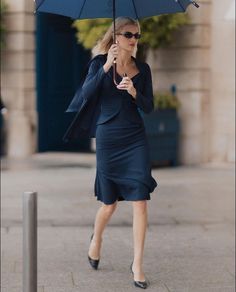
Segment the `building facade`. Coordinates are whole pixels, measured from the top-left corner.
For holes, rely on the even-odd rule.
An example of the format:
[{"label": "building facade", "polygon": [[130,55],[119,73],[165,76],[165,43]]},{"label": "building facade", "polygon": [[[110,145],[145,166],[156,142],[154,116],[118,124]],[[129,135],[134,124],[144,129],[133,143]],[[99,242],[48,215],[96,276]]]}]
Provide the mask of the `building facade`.
[{"label": "building facade", "polygon": [[[233,0],[200,0],[200,9],[189,7],[188,12],[192,22],[175,35],[175,44],[168,48],[149,53],[147,60],[152,69],[155,90],[166,90],[173,84],[177,84],[178,96],[181,102],[179,113],[181,124],[180,147],[180,163],[188,165],[210,162],[235,162],[235,122],[235,86],[234,82],[235,74],[235,57],[234,53],[235,47]],[[8,109],[7,122],[7,156],[12,157],[26,157],[38,151],[38,129],[39,131],[37,104],[36,75],[36,55],[35,34],[36,28],[34,10],[34,4],[32,0],[7,0],[8,10],[5,20],[7,28],[6,48],[2,51],[1,80],[2,98]]]}]

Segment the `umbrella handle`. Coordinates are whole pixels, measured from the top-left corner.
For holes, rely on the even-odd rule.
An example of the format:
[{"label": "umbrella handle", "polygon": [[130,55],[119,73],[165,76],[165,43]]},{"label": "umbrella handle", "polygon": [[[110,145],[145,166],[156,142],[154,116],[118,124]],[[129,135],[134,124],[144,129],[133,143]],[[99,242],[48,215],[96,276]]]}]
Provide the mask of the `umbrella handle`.
[{"label": "umbrella handle", "polygon": [[118,85],[117,78],[116,80],[117,74],[116,68],[117,66],[116,61],[116,57],[113,62],[113,81],[116,86]]}]

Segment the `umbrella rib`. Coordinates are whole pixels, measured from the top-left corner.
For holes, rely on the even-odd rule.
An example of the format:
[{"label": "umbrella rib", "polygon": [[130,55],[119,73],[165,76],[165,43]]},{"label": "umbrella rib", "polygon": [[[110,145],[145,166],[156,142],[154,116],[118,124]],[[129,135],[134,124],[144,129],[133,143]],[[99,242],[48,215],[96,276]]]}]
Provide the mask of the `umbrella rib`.
[{"label": "umbrella rib", "polygon": [[136,6],[135,5],[134,0],[132,0],[133,5],[136,16],[137,19],[139,19],[137,12]]},{"label": "umbrella rib", "polygon": [[80,10],[80,12],[78,17],[79,19],[81,15],[85,5],[86,1],[87,0],[84,0],[83,4]]},{"label": "umbrella rib", "polygon": [[[42,0],[40,4],[39,4],[37,8],[36,6],[36,10],[38,10],[41,5],[42,5],[45,0]],[[34,0],[35,2],[36,4],[36,1]]]},{"label": "umbrella rib", "polygon": [[185,8],[183,6],[181,2],[181,0],[176,0],[177,4],[178,2],[179,4],[183,10],[183,12],[185,12]]}]

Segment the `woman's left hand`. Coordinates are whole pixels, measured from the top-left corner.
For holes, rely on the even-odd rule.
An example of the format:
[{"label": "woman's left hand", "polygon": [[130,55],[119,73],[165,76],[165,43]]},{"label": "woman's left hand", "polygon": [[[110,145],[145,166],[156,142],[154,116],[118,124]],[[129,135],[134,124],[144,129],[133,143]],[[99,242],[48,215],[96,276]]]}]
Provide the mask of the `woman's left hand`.
[{"label": "woman's left hand", "polygon": [[117,88],[121,90],[127,90],[127,92],[135,98],[136,96],[136,89],[134,88],[132,80],[128,77],[123,77],[122,81],[117,85]]}]

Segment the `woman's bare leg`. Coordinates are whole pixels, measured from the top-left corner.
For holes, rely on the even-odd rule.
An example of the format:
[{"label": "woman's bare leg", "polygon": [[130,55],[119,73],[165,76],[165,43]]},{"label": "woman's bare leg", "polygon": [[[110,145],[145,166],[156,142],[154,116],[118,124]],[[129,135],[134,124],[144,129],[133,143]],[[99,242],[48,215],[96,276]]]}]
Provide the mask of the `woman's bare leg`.
[{"label": "woman's bare leg", "polygon": [[100,252],[102,239],[102,235],[106,225],[111,217],[117,206],[117,201],[113,204],[107,205],[103,203],[101,207],[98,209],[95,220],[94,229],[94,233],[93,238],[90,244],[89,252],[88,253],[91,258],[96,260],[100,258]]},{"label": "woman's bare leg", "polygon": [[145,281],[145,278],[142,266],[143,262],[143,258],[144,248],[145,238],[147,223],[147,203],[146,199],[141,201],[134,201],[133,204],[133,228],[134,250],[134,256],[133,267],[132,267],[134,274],[134,280],[137,281]]}]

